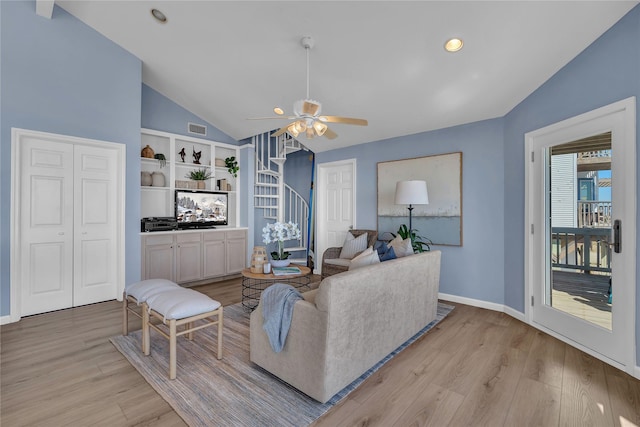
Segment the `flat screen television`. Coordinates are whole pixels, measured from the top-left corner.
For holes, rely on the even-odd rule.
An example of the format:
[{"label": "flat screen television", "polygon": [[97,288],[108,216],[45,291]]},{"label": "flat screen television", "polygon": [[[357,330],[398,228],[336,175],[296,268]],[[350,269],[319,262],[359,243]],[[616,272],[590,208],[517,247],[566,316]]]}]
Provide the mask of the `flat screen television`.
[{"label": "flat screen television", "polygon": [[200,190],[175,190],[175,216],[179,225],[186,223],[196,223],[213,226],[218,225],[228,225],[228,194],[224,193]]}]

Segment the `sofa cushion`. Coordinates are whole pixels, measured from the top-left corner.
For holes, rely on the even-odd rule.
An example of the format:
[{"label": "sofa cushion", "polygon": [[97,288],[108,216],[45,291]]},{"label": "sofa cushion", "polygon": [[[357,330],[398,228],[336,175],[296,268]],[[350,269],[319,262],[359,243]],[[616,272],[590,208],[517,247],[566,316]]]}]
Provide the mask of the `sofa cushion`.
[{"label": "sofa cushion", "polygon": [[389,249],[386,241],[378,240],[377,240],[374,246],[374,250],[376,250],[380,256],[384,255],[388,250]]},{"label": "sofa cushion", "polygon": [[381,262],[390,260],[398,258],[397,257],[393,247],[391,247],[383,254],[378,256]]},{"label": "sofa cushion", "polygon": [[395,254],[398,258],[414,254],[411,239],[409,238],[403,240],[399,235],[390,242],[388,246],[393,247]]},{"label": "sofa cushion", "polygon": [[364,251],[359,255],[352,259],[348,270],[352,270],[363,267],[373,264],[379,263],[380,261],[377,251],[373,251],[373,247],[370,247]]},{"label": "sofa cushion", "polygon": [[368,233],[364,233],[357,237],[358,238],[354,237],[352,233],[348,232],[345,240],[340,254],[340,258],[347,259],[351,259],[355,257],[359,252],[361,252],[367,248],[367,239]]}]

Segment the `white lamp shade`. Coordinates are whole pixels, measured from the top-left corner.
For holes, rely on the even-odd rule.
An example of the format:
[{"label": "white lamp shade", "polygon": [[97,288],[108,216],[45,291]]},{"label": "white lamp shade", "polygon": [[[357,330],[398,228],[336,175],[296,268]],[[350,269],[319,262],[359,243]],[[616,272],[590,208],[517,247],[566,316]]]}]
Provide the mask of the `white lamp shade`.
[{"label": "white lamp shade", "polygon": [[418,180],[411,180],[407,181],[400,181],[396,183],[395,200],[395,204],[406,204],[410,205],[421,204],[428,204],[429,202],[426,181]]}]

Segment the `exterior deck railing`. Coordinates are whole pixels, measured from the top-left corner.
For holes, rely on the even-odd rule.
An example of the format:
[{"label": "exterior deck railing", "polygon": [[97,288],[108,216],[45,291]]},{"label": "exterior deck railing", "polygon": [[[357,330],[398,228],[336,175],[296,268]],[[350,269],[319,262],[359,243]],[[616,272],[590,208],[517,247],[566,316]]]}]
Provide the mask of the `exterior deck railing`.
[{"label": "exterior deck railing", "polygon": [[598,151],[590,151],[577,153],[577,158],[579,159],[600,158],[606,158],[606,157],[610,158],[611,156],[611,150],[600,150]]},{"label": "exterior deck railing", "polygon": [[552,267],[581,270],[586,273],[597,272],[611,273],[611,247],[609,243],[611,235],[611,228],[586,228],[552,227],[551,245]]},{"label": "exterior deck railing", "polygon": [[578,223],[578,227],[611,228],[612,204],[610,201],[600,201],[586,200],[586,201],[577,201]]}]

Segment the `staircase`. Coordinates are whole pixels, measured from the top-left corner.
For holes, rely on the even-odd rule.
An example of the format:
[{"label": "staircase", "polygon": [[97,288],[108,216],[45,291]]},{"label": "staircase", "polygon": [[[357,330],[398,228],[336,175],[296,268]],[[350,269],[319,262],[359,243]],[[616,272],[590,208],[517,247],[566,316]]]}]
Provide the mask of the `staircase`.
[{"label": "staircase", "polygon": [[301,232],[301,239],[299,240],[285,242],[286,250],[292,253],[292,262],[306,265],[307,259],[309,206],[305,199],[289,186],[284,183],[284,166],[288,154],[307,149],[286,133],[276,138],[272,138],[269,133],[253,136],[253,142],[256,154],[255,169],[254,208],[262,210],[266,222],[292,222],[297,224]]}]

